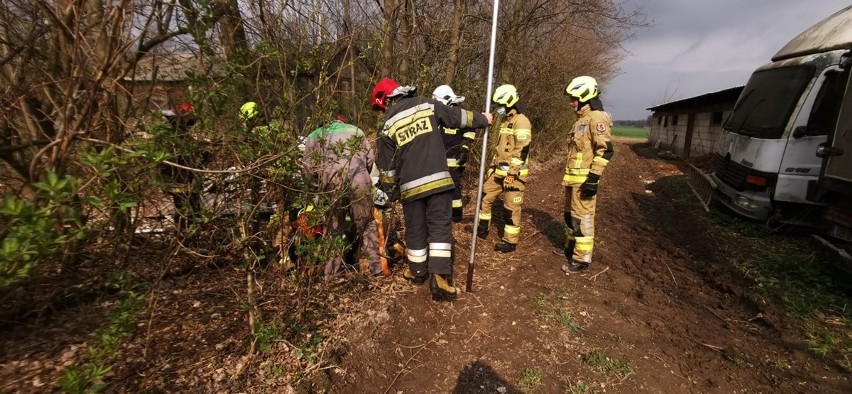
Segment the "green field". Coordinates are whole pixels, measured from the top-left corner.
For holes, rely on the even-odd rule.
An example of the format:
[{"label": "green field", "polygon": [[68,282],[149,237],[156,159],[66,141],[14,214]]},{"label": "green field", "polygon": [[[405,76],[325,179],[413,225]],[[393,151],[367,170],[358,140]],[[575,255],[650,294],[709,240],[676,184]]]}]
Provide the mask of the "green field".
[{"label": "green field", "polygon": [[615,125],[612,129],[612,135],[615,136],[631,138],[635,138],[647,140],[650,134],[650,130],[646,128],[640,128],[636,127]]}]

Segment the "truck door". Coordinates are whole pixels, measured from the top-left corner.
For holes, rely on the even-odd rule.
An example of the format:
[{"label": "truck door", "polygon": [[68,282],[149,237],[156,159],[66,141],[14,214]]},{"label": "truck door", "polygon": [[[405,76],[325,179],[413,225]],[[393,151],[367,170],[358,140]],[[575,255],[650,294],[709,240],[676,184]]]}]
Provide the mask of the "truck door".
[{"label": "truck door", "polygon": [[824,161],[823,178],[845,183],[852,183],[852,79],[849,78],[849,65],[845,71],[846,84],[844,84],[845,92],[840,110],[836,127],[825,145],[820,147],[819,153],[824,157]]},{"label": "truck door", "polygon": [[814,153],[819,145],[825,143],[828,134],[834,129],[837,116],[846,85],[840,82],[847,74],[843,72],[839,66],[833,66],[826,69],[816,82],[794,123],[783,155],[774,197],[775,201],[780,201],[800,203],[809,203],[807,193],[809,184],[816,184],[824,161]]}]

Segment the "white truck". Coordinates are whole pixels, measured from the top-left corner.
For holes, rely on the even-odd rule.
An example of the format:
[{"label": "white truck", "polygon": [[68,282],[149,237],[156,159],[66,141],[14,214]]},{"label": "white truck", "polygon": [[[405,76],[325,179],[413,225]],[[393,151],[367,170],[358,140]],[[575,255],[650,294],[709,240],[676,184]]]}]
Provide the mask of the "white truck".
[{"label": "white truck", "polygon": [[[834,128],[848,77],[848,70],[844,70],[852,45],[852,5],[826,18],[801,33],[777,52],[769,63],[758,68],[749,79],[723,127],[723,132],[714,149],[719,161],[711,174],[690,178],[693,189],[707,203],[714,199],[739,214],[757,220],[773,223],[813,224],[819,221],[822,203],[807,199],[809,187],[812,191],[817,187],[823,160],[815,152]],[[696,179],[704,184],[695,185]]]},{"label": "white truck", "polygon": [[852,268],[852,256],[850,256],[852,241],[852,78],[849,78],[852,67],[852,58],[847,58],[843,64],[845,80],[841,81],[845,92],[837,120],[836,126],[829,135],[827,141],[817,147],[816,155],[823,159],[823,164],[817,187],[809,190],[809,198],[816,203],[824,204],[822,216],[828,226],[825,236],[819,235],[813,235],[818,241],[834,250],[838,255],[842,257],[847,268]]}]

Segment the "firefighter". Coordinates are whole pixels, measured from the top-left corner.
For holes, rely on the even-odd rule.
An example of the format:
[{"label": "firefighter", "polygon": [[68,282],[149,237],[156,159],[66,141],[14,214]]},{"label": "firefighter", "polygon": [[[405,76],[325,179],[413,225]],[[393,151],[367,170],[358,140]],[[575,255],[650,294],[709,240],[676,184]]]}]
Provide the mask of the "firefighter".
[{"label": "firefighter", "polygon": [[[357,232],[354,238],[360,238],[362,249],[369,262],[369,272],[374,275],[382,274],[379,252],[377,224],[373,217],[373,197],[370,173],[374,161],[375,153],[362,130],[356,126],[335,120],[309,133],[305,141],[305,149],[303,157],[303,166],[309,173],[316,174],[312,179],[319,180],[318,191],[329,193],[343,190],[345,195],[332,197],[336,206],[329,210],[328,230],[332,236],[343,236],[346,232],[346,215],[350,217],[355,225]],[[327,261],[324,270],[325,277],[329,277],[337,273],[344,259],[342,254]],[[354,251],[358,246],[352,246]]]},{"label": "firefighter", "polygon": [[[462,178],[470,153],[470,148],[476,137],[476,130],[471,128],[460,129],[448,128],[443,128],[442,136],[446,152],[447,164],[455,186],[452,197],[452,218],[454,222],[461,222],[463,212],[462,187]],[[441,102],[446,105],[453,107],[457,106],[464,101],[465,97],[456,95],[450,86],[446,85],[440,85],[433,92],[433,98]]]},{"label": "firefighter", "polygon": [[[160,111],[163,117],[169,125],[172,133],[168,137],[166,143],[170,145],[170,149],[175,154],[174,161],[183,166],[202,168],[209,160],[210,156],[209,152],[203,150],[200,142],[193,137],[191,130],[196,122],[193,106],[187,101],[182,101],[170,110]],[[165,192],[171,196],[175,209],[174,219],[179,232],[189,232],[190,224],[201,217],[202,209],[201,187],[202,189],[201,178],[188,169],[169,166],[162,166],[160,171],[169,184]]]},{"label": "firefighter", "polygon": [[268,132],[269,127],[268,126],[264,115],[256,102],[250,101],[245,103],[240,107],[239,114],[242,121],[243,121],[247,131],[255,133],[263,133]]},{"label": "firefighter", "polygon": [[564,218],[566,226],[564,247],[553,251],[558,254],[564,254],[568,262],[561,269],[567,273],[578,273],[587,270],[591,261],[594,244],[594,222],[598,187],[601,175],[614,154],[611,138],[612,119],[608,113],[604,112],[596,80],[589,76],[581,76],[573,79],[564,90],[570,99],[570,105],[577,115],[577,119],[569,133],[567,159],[562,184],[565,188],[564,193]]},{"label": "firefighter", "polygon": [[502,193],[504,206],[507,211],[505,215],[504,236],[494,249],[502,253],[515,252],[519,240],[522,209],[526,178],[528,174],[528,162],[531,137],[531,124],[519,104],[519,95],[515,86],[506,84],[496,89],[492,100],[496,106],[497,115],[504,117],[499,129],[499,137],[486,179],[483,185],[483,193],[477,236],[483,239],[487,238],[492,214],[492,204]]},{"label": "firefighter", "polygon": [[460,128],[482,128],[491,123],[491,114],[476,114],[470,111],[446,106],[431,98],[415,97],[416,87],[401,86],[390,78],[385,78],[376,84],[371,95],[373,109],[385,112],[384,122],[377,141],[377,167],[380,173],[379,188],[389,196],[390,201],[401,200],[406,228],[406,242],[409,267],[403,274],[404,278],[419,284],[429,279],[432,296],[434,300],[454,300],[457,294],[452,279],[453,270],[452,195],[454,184],[447,167],[440,127]]}]

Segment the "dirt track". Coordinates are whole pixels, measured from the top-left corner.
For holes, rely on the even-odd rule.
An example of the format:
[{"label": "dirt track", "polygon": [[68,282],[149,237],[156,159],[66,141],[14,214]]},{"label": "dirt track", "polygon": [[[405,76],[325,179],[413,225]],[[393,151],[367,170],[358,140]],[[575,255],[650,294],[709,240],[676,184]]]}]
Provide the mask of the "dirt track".
[{"label": "dirt track", "polygon": [[[398,276],[371,281],[358,277],[294,289],[301,282],[271,267],[257,271],[257,298],[261,319],[281,332],[267,334],[268,348],[246,356],[251,340],[244,307],[246,272],[230,262],[203,263],[195,254],[181,273],[157,282],[133,334],[106,380],[109,392],[292,392],[389,393],[644,392],[671,393],[794,392],[849,393],[852,385],[841,367],[813,354],[803,340],[801,321],[785,314],[735,271],[726,257],[744,241],[707,233],[707,219],[671,181],[681,176],[676,167],[636,155],[648,146],[631,141],[616,141],[616,155],[604,175],[599,199],[595,260],[588,274],[567,276],[558,269],[565,259],[551,252],[561,235],[561,160],[533,167],[526,197],[521,247],[509,257],[492,252],[496,234],[478,243],[474,289],[452,304],[431,302],[427,286],[413,287]],[[107,299],[79,304],[9,329],[0,339],[0,392],[52,392],[67,366],[82,363],[90,333],[102,324],[115,301]],[[456,283],[463,289],[470,248],[471,217],[456,226]],[[142,265],[156,267],[153,246],[146,246],[152,255],[138,254]],[[787,248],[803,247],[794,240],[784,240]]]},{"label": "dirt track", "polygon": [[[565,259],[551,252],[561,233],[561,161],[534,169],[526,197],[521,247],[507,258],[490,250],[498,236],[479,242],[473,290],[451,305],[428,301],[428,290],[425,286],[393,299],[376,315],[384,318],[346,328],[350,334],[338,369],[330,370],[328,388],[338,392],[543,392],[590,392],[604,389],[608,392],[851,392],[849,376],[829,367],[802,343],[800,321],[787,317],[736,274],[718,250],[725,245],[705,234],[704,221],[676,201],[678,195],[660,186],[677,169],[637,156],[632,141],[617,142],[617,153],[603,177],[596,226],[595,260],[588,274],[567,276],[558,269]],[[470,247],[470,233],[458,226],[456,276],[463,288]],[[594,370],[591,359],[597,354],[630,364],[635,368],[603,372]]]}]

